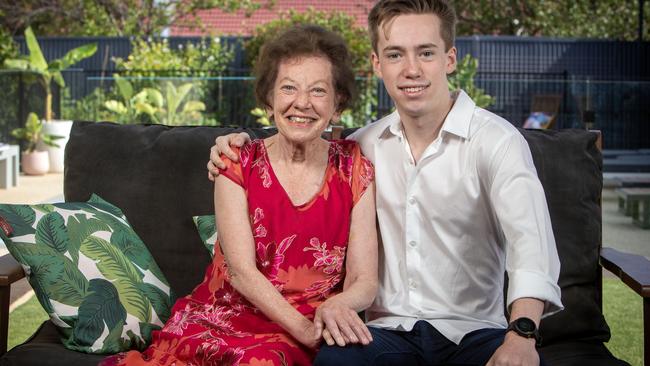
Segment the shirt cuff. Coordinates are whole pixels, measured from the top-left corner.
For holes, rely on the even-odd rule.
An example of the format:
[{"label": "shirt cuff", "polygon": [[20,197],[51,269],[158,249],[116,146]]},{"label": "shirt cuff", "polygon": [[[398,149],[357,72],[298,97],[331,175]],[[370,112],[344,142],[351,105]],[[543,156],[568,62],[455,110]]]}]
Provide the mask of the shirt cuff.
[{"label": "shirt cuff", "polygon": [[507,296],[508,310],[514,301],[521,298],[534,298],[545,302],[542,318],[551,315],[560,311],[564,308],[561,301],[561,292],[560,288],[554,280],[544,273],[522,270],[519,270],[509,273],[509,280]]}]

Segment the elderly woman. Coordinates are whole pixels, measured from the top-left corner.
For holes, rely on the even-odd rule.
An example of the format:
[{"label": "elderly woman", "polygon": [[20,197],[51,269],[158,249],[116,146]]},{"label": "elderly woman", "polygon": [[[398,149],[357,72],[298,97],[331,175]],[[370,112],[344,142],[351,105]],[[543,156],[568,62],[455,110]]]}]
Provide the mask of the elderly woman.
[{"label": "elderly woman", "polygon": [[372,303],[377,288],[377,247],[374,200],[373,169],[353,141],[325,141],[321,135],[330,122],[336,122],[353,95],[354,76],[350,68],[349,55],[343,40],[335,34],[314,25],[291,28],[264,46],[257,64],[256,97],[274,121],[279,133],[264,140],[255,140],[239,149],[239,163],[228,161],[215,182],[216,219],[219,235],[219,247],[202,283],[188,296],[178,300],[167,323],[162,330],[154,333],[152,345],[143,353],[133,351],[117,358],[121,365],[309,365],[322,338],[330,344],[368,343],[373,339],[357,313]]}]

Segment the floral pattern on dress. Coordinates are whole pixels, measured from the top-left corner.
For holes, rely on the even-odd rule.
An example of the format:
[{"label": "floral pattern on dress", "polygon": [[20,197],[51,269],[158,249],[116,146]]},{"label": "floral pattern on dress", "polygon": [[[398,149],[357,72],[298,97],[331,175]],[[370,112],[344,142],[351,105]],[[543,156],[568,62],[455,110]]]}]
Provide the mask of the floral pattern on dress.
[{"label": "floral pattern on dress", "polygon": [[[372,165],[361,156],[357,143],[346,141],[334,141],[330,143],[328,164],[322,189],[309,204],[301,207],[293,206],[273,172],[262,140],[255,140],[239,149],[240,163],[226,162],[228,168],[221,173],[246,191],[249,218],[257,268],[288,302],[306,318],[313,319],[317,307],[326,299],[339,293],[343,286],[345,256],[349,239],[351,215],[356,200],[373,180]],[[317,351],[301,345],[279,325],[271,321],[231,285],[227,262],[217,242],[212,263],[206,269],[204,279],[190,294],[176,302],[169,319],[162,330],[153,332],[152,345],[142,353],[134,351],[107,359],[103,364],[110,365],[186,366],[225,365],[310,365]]]}]

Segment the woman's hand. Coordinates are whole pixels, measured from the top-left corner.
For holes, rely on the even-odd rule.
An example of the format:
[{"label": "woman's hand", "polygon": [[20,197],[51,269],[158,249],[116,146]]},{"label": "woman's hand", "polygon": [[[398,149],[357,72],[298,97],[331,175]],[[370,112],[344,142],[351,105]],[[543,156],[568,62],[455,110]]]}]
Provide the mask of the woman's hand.
[{"label": "woman's hand", "polygon": [[231,147],[240,147],[250,140],[250,136],[244,132],[239,133],[233,133],[223,136],[216,137],[215,144],[210,150],[210,161],[207,163],[208,175],[209,180],[214,182],[215,178],[220,174],[218,169],[223,169],[227,167],[220,157],[221,153],[234,162],[238,162],[238,157]]},{"label": "woman's hand", "polygon": [[314,323],[306,319],[302,327],[303,328],[291,333],[292,335],[297,341],[306,346],[313,349],[317,347],[321,343],[322,332],[318,331]]},{"label": "woman's hand", "polygon": [[342,346],[359,343],[366,345],[372,341],[372,337],[368,329],[362,320],[355,311],[333,297],[321,304],[316,311],[314,321],[317,332],[322,335],[326,343],[331,346],[335,344]]}]

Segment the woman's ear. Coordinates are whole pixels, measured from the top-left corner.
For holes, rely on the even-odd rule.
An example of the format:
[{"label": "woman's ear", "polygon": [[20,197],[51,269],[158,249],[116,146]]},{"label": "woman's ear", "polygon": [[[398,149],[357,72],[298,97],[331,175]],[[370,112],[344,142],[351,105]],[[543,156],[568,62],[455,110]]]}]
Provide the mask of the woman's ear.
[{"label": "woman's ear", "polygon": [[340,121],[341,116],[341,112],[337,111],[331,116],[330,123],[334,125],[339,123]]}]

